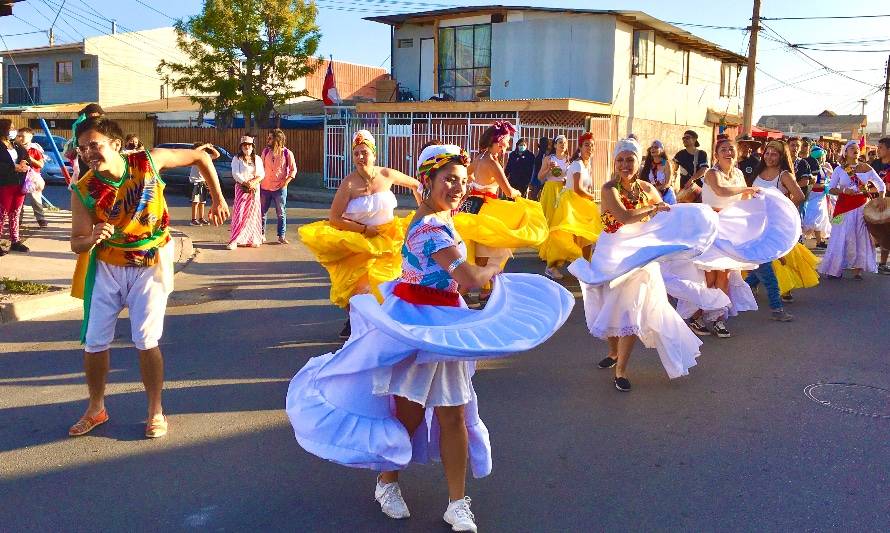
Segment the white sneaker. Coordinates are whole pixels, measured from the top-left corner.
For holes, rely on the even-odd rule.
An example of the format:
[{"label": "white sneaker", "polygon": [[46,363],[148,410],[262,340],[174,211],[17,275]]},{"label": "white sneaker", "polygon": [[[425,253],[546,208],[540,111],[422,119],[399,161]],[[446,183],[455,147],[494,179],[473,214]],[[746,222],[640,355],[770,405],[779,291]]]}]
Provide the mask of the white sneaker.
[{"label": "white sneaker", "polygon": [[234,250],[237,248],[237,244],[233,242],[228,244],[227,247],[228,250]]},{"label": "white sneaker", "polygon": [[382,512],[390,518],[399,519],[404,519],[410,517],[410,513],[402,496],[398,482],[382,484],[378,478],[375,489],[375,500],[380,503]]},{"label": "white sneaker", "polygon": [[450,502],[446,511],[443,517],[444,521],[451,525],[453,531],[477,533],[477,527],[474,521],[474,516],[470,509],[471,500],[468,496],[464,498]]},{"label": "white sneaker", "polygon": [[560,280],[564,278],[563,274],[556,268],[546,267],[544,273],[546,277],[556,280]]}]

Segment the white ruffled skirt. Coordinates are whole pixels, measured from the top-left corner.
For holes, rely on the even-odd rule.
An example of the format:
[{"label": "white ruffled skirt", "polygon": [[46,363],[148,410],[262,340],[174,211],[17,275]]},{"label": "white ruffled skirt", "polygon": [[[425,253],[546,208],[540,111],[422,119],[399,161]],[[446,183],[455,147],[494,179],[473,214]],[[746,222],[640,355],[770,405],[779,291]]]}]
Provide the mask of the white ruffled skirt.
[{"label": "white ruffled skirt", "polygon": [[658,214],[648,222],[622,226],[616,233],[602,233],[590,261],[578,259],[569,266],[569,271],[581,281],[587,327],[593,336],[603,338],[636,335],[645,346],[657,350],[661,362],[670,379],[687,375],[700,353],[701,342],[669,303],[659,262],[669,260],[688,261],[710,247],[716,237],[717,214],[708,207],[697,204],[681,204],[673,206],[671,211]]},{"label": "white ruffled skirt", "polygon": [[391,294],[392,283],[381,286],[386,298],[381,306],[372,295],[357,295],[350,300],[351,336],[340,350],[310,359],[291,381],[286,398],[286,410],[299,444],[313,455],[347,466],[380,470],[400,470],[412,462],[424,463],[438,458],[438,425],[430,410],[412,439],[395,416],[393,394],[403,395],[430,408],[436,405],[464,405],[469,439],[470,464],[475,477],[483,477],[491,472],[491,450],[487,429],[481,420],[471,379],[475,360],[505,357],[513,353],[529,350],[547,340],[567,319],[575,302],[571,294],[561,286],[536,274],[504,274],[497,277],[491,297],[483,310],[410,304]]},{"label": "white ruffled skirt", "polygon": [[843,218],[839,224],[833,226],[827,249],[817,270],[821,273],[832,276],[841,276],[844,270],[859,268],[872,273],[877,272],[875,245],[865,223],[863,213],[865,207],[861,207],[843,214]]},{"label": "white ruffled skirt", "polygon": [[[771,189],[761,189],[757,196],[751,199],[738,201],[718,213],[718,235],[712,246],[690,264],[674,260],[663,265],[662,271],[667,292],[677,300],[677,311],[685,318],[690,318],[699,310],[703,310],[705,320],[714,321],[734,316],[743,311],[757,310],[758,306],[751,288],[741,277],[740,270],[753,270],[761,264],[770,262],[786,255],[794,247],[801,235],[800,217],[794,204],[778,191]],[[729,296],[716,288],[707,288],[705,270],[729,270]]]},{"label": "white ruffled skirt", "polygon": [[810,192],[809,196],[806,201],[802,227],[804,233],[814,232],[816,231],[821,232],[823,238],[827,238],[831,232],[831,217],[829,211],[829,207],[828,196],[821,192]]}]

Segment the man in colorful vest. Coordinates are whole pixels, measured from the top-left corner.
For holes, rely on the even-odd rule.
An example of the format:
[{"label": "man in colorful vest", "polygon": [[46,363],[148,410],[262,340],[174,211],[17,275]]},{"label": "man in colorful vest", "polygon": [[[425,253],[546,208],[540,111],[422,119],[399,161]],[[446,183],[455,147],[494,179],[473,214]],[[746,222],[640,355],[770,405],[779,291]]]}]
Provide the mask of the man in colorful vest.
[{"label": "man in colorful vest", "polygon": [[79,255],[71,295],[84,298],[84,318],[80,337],[85,346],[84,364],[89,393],[89,404],[84,415],[69,431],[70,436],[81,436],[109,419],[104,403],[104,393],[110,358],[109,347],[114,338],[115,326],[119,314],[125,308],[129,309],[132,339],[139,352],[141,373],[148,399],[148,414],[145,436],[151,439],[167,434],[167,421],[161,405],[161,393],[163,386],[163,359],[158,344],[162,334],[167,300],[173,285],[173,246],[169,233],[169,214],[164,196],[164,184],[159,172],[164,168],[196,165],[207,179],[213,202],[210,212],[210,220],[218,226],[228,218],[228,207],[222,195],[217,175],[208,154],[204,150],[158,149],[122,155],[123,133],[115,122],[103,117],[90,117],[76,127],[75,138],[78,153],[89,168],[72,187],[72,218],[71,249]]}]

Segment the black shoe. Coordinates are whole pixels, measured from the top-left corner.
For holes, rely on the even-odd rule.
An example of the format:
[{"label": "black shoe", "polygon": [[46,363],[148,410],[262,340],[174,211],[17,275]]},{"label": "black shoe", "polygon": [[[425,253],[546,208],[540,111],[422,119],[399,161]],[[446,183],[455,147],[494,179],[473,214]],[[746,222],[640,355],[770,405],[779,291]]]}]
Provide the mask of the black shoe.
[{"label": "black shoe", "polygon": [[721,320],[714,322],[713,328],[718,338],[729,338],[731,335],[730,331],[726,328],[725,323]]},{"label": "black shoe", "polygon": [[30,249],[20,241],[16,241],[11,244],[9,251],[12,251],[26,253],[30,252]]},{"label": "black shoe", "polygon": [[623,392],[629,392],[631,389],[631,383],[627,378],[623,377],[615,377],[614,380],[614,384],[616,389]]},{"label": "black shoe", "polygon": [[45,228],[48,227],[48,222],[45,220],[39,220],[38,222],[38,226],[41,228]]},{"label": "black shoe", "polygon": [[786,303],[793,303],[794,301],[793,295],[790,293],[785,294],[781,295],[781,300]]},{"label": "black shoe", "polygon": [[8,254],[8,250],[4,249],[1,246],[0,249],[0,257],[4,256]]},{"label": "black shoe", "polygon": [[886,275],[890,275],[890,268],[886,265],[880,265],[878,268],[878,274]]},{"label": "black shoe", "polygon": [[821,249],[827,249],[828,245],[827,242],[823,241],[816,244],[816,248]]},{"label": "black shoe", "polygon": [[863,281],[864,277],[860,274],[855,274],[853,278],[856,281]]},{"label": "black shoe", "polygon": [[597,366],[601,369],[609,369],[614,367],[617,363],[617,359],[615,359],[610,357],[606,357],[599,362]]},{"label": "black shoe", "polygon": [[351,335],[351,327],[349,319],[345,322],[345,323],[343,328],[339,334],[339,338],[344,339],[348,339]]},{"label": "black shoe", "polygon": [[688,322],[690,329],[696,334],[700,336],[710,336],[711,332],[703,322],[701,319],[695,319]]}]

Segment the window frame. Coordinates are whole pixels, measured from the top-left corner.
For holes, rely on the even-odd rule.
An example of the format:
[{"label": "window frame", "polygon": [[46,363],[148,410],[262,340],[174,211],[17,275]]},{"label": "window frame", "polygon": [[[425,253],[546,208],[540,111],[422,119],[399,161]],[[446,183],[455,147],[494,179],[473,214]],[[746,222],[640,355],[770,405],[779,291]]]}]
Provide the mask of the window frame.
[{"label": "window frame", "polygon": [[682,85],[689,85],[690,78],[691,60],[691,50],[686,49],[681,51],[681,62],[680,79],[679,83]]},{"label": "window frame", "polygon": [[739,96],[739,81],[741,69],[737,63],[721,62],[720,97],[731,98]]},{"label": "window frame", "polygon": [[[492,23],[480,23],[455,26],[440,27],[436,33],[436,90],[441,94],[448,94],[453,97],[455,101],[476,101],[490,99],[492,54],[491,56],[492,28]],[[470,29],[472,34],[472,43],[470,47],[470,58],[471,66],[458,65],[458,50],[459,42],[457,36],[460,29]],[[486,41],[487,56],[480,61],[480,51],[484,50],[476,43],[480,28],[487,28],[487,43]],[[443,59],[447,57],[443,36],[444,32],[451,32],[451,66],[445,68]],[[485,75],[487,69],[487,83],[477,83],[477,77]],[[470,90],[469,98],[464,95],[458,96],[461,92],[465,93]],[[472,80],[468,83],[460,83],[461,79],[466,82],[467,78]]]},{"label": "window frame", "polygon": [[[647,77],[655,74],[656,64],[656,34],[655,30],[647,29],[634,29],[632,35],[631,72],[633,76],[642,76]],[[641,68],[641,61],[639,61],[640,48],[639,44],[640,40],[638,36],[645,33],[651,35],[651,39],[646,39],[647,46],[645,62],[647,68]],[[648,55],[651,47],[651,69],[649,68],[650,57]]]},{"label": "window frame", "polygon": [[[73,83],[73,60],[63,60],[61,61],[55,61],[55,82],[58,84],[69,84]],[[60,66],[67,64],[68,68],[69,79],[65,80],[60,78]]]},{"label": "window frame", "polygon": [[92,70],[94,65],[93,58],[89,57],[85,57],[80,59],[79,65],[81,70]]}]

